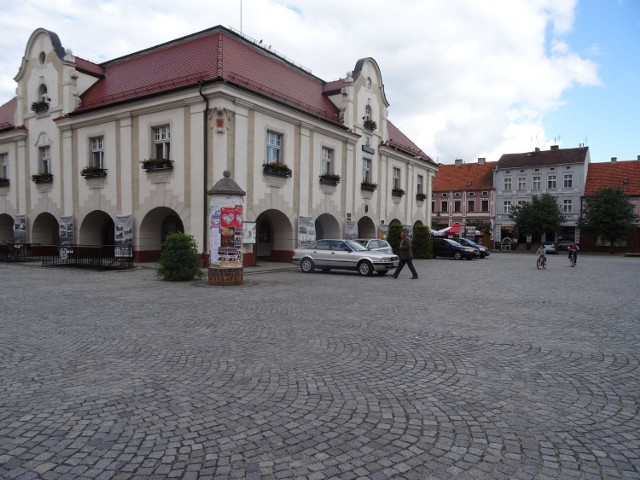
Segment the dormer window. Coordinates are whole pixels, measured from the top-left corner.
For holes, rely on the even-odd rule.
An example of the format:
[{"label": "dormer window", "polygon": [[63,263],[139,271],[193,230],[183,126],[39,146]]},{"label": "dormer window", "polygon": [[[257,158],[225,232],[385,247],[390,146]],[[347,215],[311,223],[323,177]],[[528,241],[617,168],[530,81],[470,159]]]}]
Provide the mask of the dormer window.
[{"label": "dormer window", "polygon": [[36,113],[40,113],[48,111],[51,99],[48,95],[47,88],[45,84],[41,84],[38,89],[37,97],[33,103],[32,101],[31,109]]}]

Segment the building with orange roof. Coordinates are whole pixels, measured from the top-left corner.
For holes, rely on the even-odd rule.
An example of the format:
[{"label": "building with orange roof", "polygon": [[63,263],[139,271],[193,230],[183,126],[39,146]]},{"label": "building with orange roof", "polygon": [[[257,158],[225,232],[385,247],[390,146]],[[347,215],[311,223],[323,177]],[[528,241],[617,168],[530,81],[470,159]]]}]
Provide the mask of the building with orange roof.
[{"label": "building with orange roof", "polygon": [[16,97],[0,107],[0,242],[15,242],[17,219],[24,230],[22,241],[52,245],[67,243],[112,245],[128,222],[135,261],[155,261],[159,256],[161,243],[169,232],[179,230],[194,236],[204,259],[211,249],[209,189],[229,170],[234,181],[246,192],[243,215],[247,230],[256,231],[255,242],[242,244],[245,264],[254,264],[257,257],[286,262],[301,239],[299,224],[313,221],[317,237],[374,236],[389,224],[429,224],[431,213],[422,195],[429,197],[437,164],[388,119],[388,102],[380,69],[374,58],[361,58],[344,78],[328,82],[242,33],[218,26],[98,64],[84,59],[64,48],[58,34],[37,28],[29,38],[16,78]]},{"label": "building with orange roof", "polygon": [[[583,199],[603,188],[611,188],[620,187],[631,203],[638,218],[637,226],[628,238],[621,240],[618,245],[614,245],[614,252],[629,252],[640,253],[640,154],[636,160],[619,161],[613,156],[610,162],[594,163],[589,164]],[[611,247],[607,240],[585,232],[581,236],[580,247],[586,251],[592,251],[611,252]]]},{"label": "building with orange roof", "polygon": [[433,182],[431,201],[431,208],[432,216],[435,220],[434,224],[437,229],[457,224],[470,227],[488,223],[492,224],[494,217],[493,169],[497,162],[487,162],[485,158],[479,158],[477,163],[464,163],[462,159],[457,159],[454,164],[440,164]]}]

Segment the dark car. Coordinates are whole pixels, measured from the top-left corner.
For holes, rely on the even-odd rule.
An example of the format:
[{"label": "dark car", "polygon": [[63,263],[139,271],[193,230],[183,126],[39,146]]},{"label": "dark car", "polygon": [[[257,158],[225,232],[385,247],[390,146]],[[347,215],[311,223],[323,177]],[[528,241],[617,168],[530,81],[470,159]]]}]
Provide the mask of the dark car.
[{"label": "dark car", "polygon": [[478,251],[479,258],[484,258],[490,255],[490,250],[485,246],[477,243],[469,239],[465,238],[460,238],[459,241],[460,244],[474,249]]},{"label": "dark car", "polygon": [[457,260],[464,258],[471,260],[478,257],[478,254],[475,249],[462,245],[456,241],[444,238],[433,238],[433,251],[434,257],[451,257]]}]

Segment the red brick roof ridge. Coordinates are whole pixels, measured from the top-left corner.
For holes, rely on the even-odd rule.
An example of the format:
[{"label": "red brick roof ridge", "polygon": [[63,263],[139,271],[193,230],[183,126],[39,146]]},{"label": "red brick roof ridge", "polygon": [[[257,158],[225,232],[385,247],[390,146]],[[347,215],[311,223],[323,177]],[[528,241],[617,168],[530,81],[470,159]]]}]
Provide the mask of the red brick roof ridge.
[{"label": "red brick roof ridge", "polygon": [[493,162],[477,163],[463,163],[462,165],[448,164],[440,164],[439,169],[434,178],[432,189],[433,192],[456,191],[486,190],[493,188],[493,171],[498,162],[494,161]]},{"label": "red brick roof ridge", "polygon": [[[614,163],[605,162],[601,163],[590,163],[588,167],[584,193],[585,196],[589,196],[601,188],[612,187],[621,187],[625,194],[631,196],[640,196],[640,160],[630,160],[628,161],[618,161]],[[627,180],[626,184],[623,182]]]}]

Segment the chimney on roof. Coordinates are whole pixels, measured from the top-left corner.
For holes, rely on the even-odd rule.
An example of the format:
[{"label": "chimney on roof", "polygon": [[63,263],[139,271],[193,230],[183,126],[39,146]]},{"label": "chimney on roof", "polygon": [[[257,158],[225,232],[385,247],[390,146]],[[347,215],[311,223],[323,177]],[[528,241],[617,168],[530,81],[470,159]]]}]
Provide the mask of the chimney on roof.
[{"label": "chimney on roof", "polygon": [[462,165],[463,163],[463,159],[455,159],[455,165],[458,166]]},{"label": "chimney on roof", "polygon": [[617,157],[611,157],[611,163],[616,163],[617,161]]},{"label": "chimney on roof", "polygon": [[[478,164],[483,165],[486,163],[486,158],[484,157],[479,157],[478,160]],[[640,160],[640,155],[639,158]]]},{"label": "chimney on roof", "polygon": [[640,161],[640,155],[637,155],[637,160]]},{"label": "chimney on roof", "polygon": [[555,151],[555,150],[559,150],[559,145],[551,145],[550,148],[550,150]]},{"label": "chimney on roof", "polygon": [[535,152],[539,152],[540,150],[540,148],[539,147],[535,147]]}]

